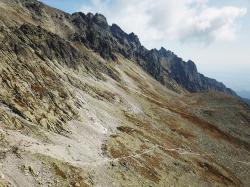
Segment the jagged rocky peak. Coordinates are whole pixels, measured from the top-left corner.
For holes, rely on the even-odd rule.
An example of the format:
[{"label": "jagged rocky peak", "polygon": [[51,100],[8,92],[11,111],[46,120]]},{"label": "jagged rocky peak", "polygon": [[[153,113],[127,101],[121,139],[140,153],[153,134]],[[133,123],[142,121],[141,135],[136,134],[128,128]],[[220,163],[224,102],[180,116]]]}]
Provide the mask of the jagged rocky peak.
[{"label": "jagged rocky peak", "polygon": [[122,38],[126,38],[127,37],[127,33],[126,33],[116,24],[112,24],[110,28],[112,33],[117,36],[120,36]]},{"label": "jagged rocky peak", "polygon": [[90,12],[85,15],[83,12],[77,12],[72,14],[72,19],[75,24],[76,22],[76,26],[80,26],[82,24],[92,24],[94,23],[101,28],[105,29],[105,30],[109,29],[109,26],[105,16],[101,15],[103,14],[96,13],[95,15],[91,13]]},{"label": "jagged rocky peak", "polygon": [[114,24],[113,23],[111,27],[110,25],[110,30],[114,38],[119,41],[120,44],[122,44],[122,46],[120,46],[120,52],[124,53],[122,54],[128,57],[130,56],[131,57],[133,56],[132,53],[135,49],[139,50],[140,47],[142,47],[139,39],[137,35],[136,36],[133,32],[129,34],[128,34],[121,29],[118,25]]},{"label": "jagged rocky peak", "polygon": [[[72,22],[79,30],[79,31],[83,31],[87,29],[87,22],[89,18],[89,15],[85,15],[85,14],[81,12],[77,12],[73,14],[72,14],[71,18]],[[75,33],[76,35],[80,35],[76,32]],[[80,32],[83,34],[85,33]]]},{"label": "jagged rocky peak", "polygon": [[93,18],[93,21],[99,26],[104,29],[108,29],[109,27],[106,17],[101,14],[97,13],[96,13]]},{"label": "jagged rocky peak", "polygon": [[194,71],[192,72],[197,72],[197,68],[195,64],[192,60],[188,60],[186,63],[189,70]]},{"label": "jagged rocky peak", "polygon": [[141,45],[140,41],[137,35],[136,36],[133,32],[129,34],[129,39],[133,42],[135,42],[139,47]]},{"label": "jagged rocky peak", "polygon": [[77,17],[85,19],[84,18],[87,16],[82,12],[76,12],[72,14],[72,17],[75,18]]},{"label": "jagged rocky peak", "polygon": [[[139,64],[143,69],[160,82],[165,85],[170,85],[169,80],[171,80],[172,84],[178,84],[190,92],[197,92],[205,90],[217,91],[224,92],[231,95],[236,95],[233,91],[229,89],[224,85],[212,79],[207,78],[199,73],[194,62],[190,61],[185,62],[185,61],[172,52],[164,48],[148,50],[141,43],[137,35],[133,33],[128,34],[121,29],[118,25],[113,24],[109,27],[107,20],[103,14],[94,14],[90,13],[86,14],[79,12],[69,15],[56,9],[50,8],[39,2],[32,0],[18,0],[23,4],[29,7],[27,9],[34,18],[33,22],[38,25],[40,25],[64,38],[66,36],[70,42],[77,42],[93,50],[106,60],[112,60],[116,61],[117,59],[116,55],[120,54],[129,59]],[[46,24],[48,23],[43,21],[51,17],[53,25],[52,29],[50,28],[51,24]],[[40,12],[43,16],[39,16]]]},{"label": "jagged rocky peak", "polygon": [[165,49],[164,47],[161,47],[159,51],[159,53],[163,56],[168,56],[173,54],[174,53],[170,51]]},{"label": "jagged rocky peak", "polygon": [[[84,21],[81,21],[84,26],[84,29],[80,29],[85,31],[85,39],[81,40],[88,46],[98,52],[106,59],[111,59],[116,60],[115,53],[119,53],[128,58],[135,61],[139,64],[150,74],[164,85],[169,85],[168,79],[172,79],[180,85],[189,91],[194,92],[205,90],[212,90],[224,92],[231,95],[236,95],[233,91],[227,88],[221,83],[215,81],[199,74],[196,66],[193,61],[188,61],[186,62],[171,51],[167,50],[163,47],[158,50],[156,49],[148,50],[143,46],[141,44],[139,39],[137,35],[133,33],[128,34],[121,29],[118,25],[114,24],[108,26],[107,20],[104,15],[98,14],[93,15],[90,12],[87,16],[88,19]],[[92,25],[94,22],[94,25],[89,28],[86,28],[86,25]]]}]

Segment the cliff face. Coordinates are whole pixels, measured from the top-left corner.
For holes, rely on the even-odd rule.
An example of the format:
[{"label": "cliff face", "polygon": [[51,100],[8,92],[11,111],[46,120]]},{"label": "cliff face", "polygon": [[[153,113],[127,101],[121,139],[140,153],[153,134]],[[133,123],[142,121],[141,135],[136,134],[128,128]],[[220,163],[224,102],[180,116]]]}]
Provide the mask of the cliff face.
[{"label": "cliff face", "polygon": [[221,83],[213,79],[206,77],[198,72],[195,64],[191,61],[186,62],[177,56],[172,52],[162,48],[159,50],[154,49],[152,50],[148,50],[142,46],[138,38],[134,33],[126,34],[120,27],[115,24],[108,26],[105,16],[98,14],[94,15],[90,14],[86,15],[82,13],[75,13],[73,16],[73,22],[79,30],[80,36],[76,37],[72,39],[82,42],[97,52],[99,52],[102,57],[106,59],[111,59],[115,60],[115,54],[119,53],[125,57],[137,62],[146,71],[163,84],[174,90],[174,84],[171,85],[169,79],[171,79],[186,89],[191,92],[208,91],[220,91],[232,95],[236,95],[236,93]]},{"label": "cliff face", "polygon": [[33,0],[0,0],[0,186],[84,186],[235,186],[249,186],[250,180],[249,160],[250,156],[250,108],[221,84],[198,73],[195,64],[191,61],[185,62],[174,54],[164,48],[149,50],[143,47],[135,34],[126,34],[116,25],[109,26],[104,15],[76,13],[71,15]]}]

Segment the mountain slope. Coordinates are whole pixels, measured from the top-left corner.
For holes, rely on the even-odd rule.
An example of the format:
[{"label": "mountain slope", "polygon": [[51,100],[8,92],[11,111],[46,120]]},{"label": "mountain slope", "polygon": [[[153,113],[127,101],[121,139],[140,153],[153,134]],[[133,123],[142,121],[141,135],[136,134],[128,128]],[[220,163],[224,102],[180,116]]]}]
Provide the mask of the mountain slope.
[{"label": "mountain slope", "polygon": [[[236,95],[236,93],[222,84],[213,79],[208,78],[198,72],[195,65],[192,61],[185,62],[173,53],[162,48],[159,50],[154,49],[148,50],[142,46],[137,36],[133,33],[127,34],[118,26],[114,24],[109,26],[104,16],[100,14],[94,15],[90,13],[86,15],[83,13],[75,13],[71,15],[55,9],[48,7],[41,3],[30,0],[23,0],[19,1],[11,0],[10,1],[2,0],[8,4],[8,8],[15,12],[7,24],[14,21],[13,25],[19,25],[26,22],[38,25],[68,40],[77,44],[83,45],[93,50],[101,55],[105,59],[110,59],[115,60],[117,52],[118,53],[138,63],[145,70],[156,79],[169,88],[176,91],[178,90],[178,85],[180,85],[191,92],[206,91],[210,90],[223,92],[232,95]],[[2,15],[6,21],[8,19],[8,12],[2,10]],[[17,1],[20,7],[16,7]]]},{"label": "mountain slope", "polygon": [[[203,89],[187,80],[187,87],[183,85],[187,78],[180,77],[177,72],[170,76],[168,68],[186,74],[192,80],[199,82],[193,63],[171,60],[167,58],[179,58],[174,55],[167,55],[165,49],[149,51],[138,45],[139,39],[133,34],[128,35],[121,31],[114,31],[118,26],[108,26],[105,18],[101,15],[84,14],[78,13],[71,15],[31,0],[0,0],[0,7],[0,123],[0,186],[187,186],[247,186],[250,182],[249,174],[250,150],[250,107],[228,92],[206,92],[190,93],[186,91],[215,90],[211,87]],[[176,76],[175,80],[171,76]]]},{"label": "mountain slope", "polygon": [[185,62],[173,53],[162,48],[159,50],[154,49],[152,50],[148,50],[142,46],[137,36],[133,33],[127,34],[116,25],[108,26],[105,16],[98,14],[94,15],[90,14],[76,13],[73,16],[73,22],[79,31],[77,35],[73,37],[73,40],[79,41],[85,43],[97,52],[99,52],[101,56],[107,59],[115,59],[114,51],[121,54],[125,57],[135,61],[145,69],[150,74],[159,81],[171,89],[175,90],[175,85],[174,81],[185,88],[189,91],[194,92],[205,90],[214,90],[224,92],[232,95],[236,95],[234,92],[215,80],[206,77],[198,72],[195,65],[192,61]]}]

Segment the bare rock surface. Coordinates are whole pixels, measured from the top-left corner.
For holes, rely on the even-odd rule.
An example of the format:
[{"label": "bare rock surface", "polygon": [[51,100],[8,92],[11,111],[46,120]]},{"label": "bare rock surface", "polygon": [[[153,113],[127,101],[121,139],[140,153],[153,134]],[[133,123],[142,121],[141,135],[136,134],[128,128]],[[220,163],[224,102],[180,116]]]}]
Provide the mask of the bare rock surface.
[{"label": "bare rock surface", "polygon": [[0,0],[0,144],[0,186],[72,186],[76,187],[97,186],[246,186],[250,184],[250,107],[235,96],[234,92],[223,85],[198,73],[195,65],[192,61],[185,62],[171,52],[164,49],[156,50],[148,50],[143,47],[135,33],[127,34],[116,25],[109,26],[105,17],[100,14],[91,14],[75,13],[71,15],[45,5],[35,0]]}]

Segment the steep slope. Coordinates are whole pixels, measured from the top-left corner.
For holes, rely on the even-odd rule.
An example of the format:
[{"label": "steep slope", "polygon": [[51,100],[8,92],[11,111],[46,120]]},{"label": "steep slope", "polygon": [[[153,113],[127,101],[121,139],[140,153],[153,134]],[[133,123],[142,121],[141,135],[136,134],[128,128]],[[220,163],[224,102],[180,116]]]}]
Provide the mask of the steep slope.
[{"label": "steep slope", "polygon": [[73,22],[79,32],[73,37],[73,41],[77,41],[85,43],[106,59],[115,59],[115,52],[121,54],[125,57],[136,62],[140,65],[157,80],[171,89],[175,90],[175,82],[177,83],[191,92],[196,92],[204,90],[209,90],[220,91],[232,95],[237,95],[232,90],[227,88],[222,84],[213,79],[208,78],[198,72],[194,63],[191,61],[186,62],[177,56],[172,52],[162,48],[159,50],[154,49],[148,50],[142,46],[137,36],[133,33],[127,34],[116,25],[109,26],[104,16],[99,14],[94,15],[90,14],[76,13],[73,16]]},{"label": "steep slope", "polygon": [[[157,70],[147,73],[144,66],[147,61],[136,56],[136,51],[140,50],[148,60],[151,53],[141,46],[137,49],[139,41],[134,34],[128,35],[122,32],[115,36],[112,26],[107,26],[105,18],[101,15],[84,14],[78,13],[71,15],[32,0],[0,0],[0,119],[0,186],[141,186],[249,186],[250,182],[250,107],[236,98],[224,93],[212,92],[190,93],[177,81],[172,79],[164,69],[164,82],[159,79],[163,65],[151,66]],[[189,64],[186,73],[195,68],[192,62],[180,62],[180,66],[175,64],[173,59],[172,64],[181,71],[185,64]],[[152,53],[161,53],[164,57],[165,50],[161,50]],[[117,41],[121,35],[127,40]],[[166,62],[160,64],[171,65],[170,60]]]},{"label": "steep slope", "polygon": [[[103,15],[99,14],[94,15],[90,13],[86,15],[83,13],[75,13],[71,15],[55,9],[50,8],[39,2],[31,0],[2,0],[2,7],[9,7],[1,11],[2,21],[7,23],[10,27],[10,22],[14,25],[19,25],[26,22],[38,25],[70,41],[78,44],[82,44],[100,54],[106,60],[110,59],[115,60],[117,52],[118,53],[136,62],[144,68],[147,72],[164,85],[173,90],[178,91],[178,85],[180,85],[191,92],[207,91],[210,90],[223,92],[232,95],[237,95],[232,90],[227,88],[222,84],[213,79],[208,78],[198,72],[195,65],[192,61],[185,62],[173,53],[162,48],[159,50],[154,49],[148,50],[142,46],[137,36],[133,33],[127,34],[118,26],[114,24],[109,26],[106,19]],[[14,13],[10,17],[10,21],[8,21],[8,11],[12,11]]]}]

